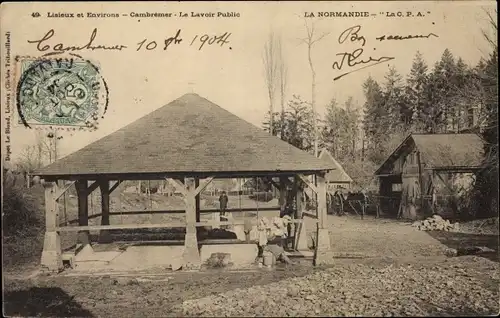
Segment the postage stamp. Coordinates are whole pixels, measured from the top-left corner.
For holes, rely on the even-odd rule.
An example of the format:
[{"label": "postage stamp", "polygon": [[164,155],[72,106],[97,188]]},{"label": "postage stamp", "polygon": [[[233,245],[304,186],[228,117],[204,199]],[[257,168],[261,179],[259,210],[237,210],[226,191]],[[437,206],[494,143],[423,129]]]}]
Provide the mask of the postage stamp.
[{"label": "postage stamp", "polygon": [[40,125],[48,125],[58,127],[93,127],[104,114],[108,103],[108,88],[95,63],[72,54],[70,57],[50,56],[38,58],[19,58],[19,80],[17,85],[16,100],[20,123],[28,127]]}]

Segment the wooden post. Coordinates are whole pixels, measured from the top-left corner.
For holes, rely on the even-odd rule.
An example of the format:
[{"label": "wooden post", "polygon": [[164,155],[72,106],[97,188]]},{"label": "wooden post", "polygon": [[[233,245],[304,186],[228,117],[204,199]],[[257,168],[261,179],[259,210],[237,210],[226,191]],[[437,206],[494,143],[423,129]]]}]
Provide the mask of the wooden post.
[{"label": "wooden post", "polygon": [[99,184],[101,195],[101,208],[102,212],[101,225],[110,225],[109,210],[110,199],[109,186],[109,181],[107,180],[101,180],[100,179]]},{"label": "wooden post", "polygon": [[419,151],[417,151],[416,156],[417,156],[418,172],[418,176],[420,187],[420,211],[417,211],[425,214],[424,209],[425,209],[424,204],[425,206],[424,198],[425,190],[425,186],[423,180],[423,173],[422,168],[421,155]]},{"label": "wooden post", "polygon": [[[330,249],[330,240],[329,235],[327,215],[326,198],[326,188],[325,173],[319,173],[316,175],[317,189],[317,203],[318,207],[317,211],[318,221],[317,242],[316,246],[317,252],[316,254],[318,258],[318,252],[326,251]],[[316,265],[318,260],[316,257]]]},{"label": "wooden post", "polygon": [[184,269],[199,269],[201,265],[201,261],[198,246],[196,226],[195,227],[196,219],[196,187],[189,183],[187,178],[184,183],[186,187],[185,201],[186,205],[186,229],[184,251],[183,255],[184,265]]},{"label": "wooden post", "polygon": [[[110,193],[109,180],[105,179],[106,180],[99,180],[99,184],[101,196],[101,225],[110,225],[110,217],[109,213],[110,211]],[[99,234],[99,241],[103,243],[111,241],[110,233],[106,230],[102,230]]]},{"label": "wooden post", "polygon": [[59,234],[56,230],[57,227],[58,211],[59,206],[56,200],[57,188],[57,184],[54,182],[44,182],[45,192],[45,217],[46,229],[44,237],[44,243],[41,258],[41,265],[45,267],[50,271],[58,271],[63,268],[62,259],[62,253]]},{"label": "wooden post", "polygon": [[[305,223],[298,223],[294,224],[295,228],[294,235],[294,248],[297,250],[308,250],[307,237],[306,227]],[[304,189],[301,183],[301,179],[296,175],[295,180],[297,189],[296,196],[296,213],[295,218],[298,219],[303,220],[303,202],[302,202],[304,195]]]},{"label": "wooden post", "polygon": [[302,219],[303,204],[302,199],[303,201],[303,187],[302,187],[300,178],[296,177],[295,176],[296,190],[296,213],[295,218],[300,219]]},{"label": "wooden post", "polygon": [[279,188],[279,202],[281,208],[286,202],[286,181],[284,177],[280,177]]},{"label": "wooden post", "polygon": [[362,211],[361,218],[363,221],[364,217],[366,209],[366,203],[364,199],[363,199],[360,204],[361,204],[361,213]]},{"label": "wooden post", "polygon": [[[200,222],[201,216],[200,209],[201,211],[200,206],[201,192],[197,194],[195,198],[196,216],[196,222]],[[199,188],[198,187],[200,183],[199,178],[195,178],[195,188]]]},{"label": "wooden post", "polygon": [[[63,196],[63,208],[64,224],[67,225],[67,219],[68,201],[69,200],[68,193],[67,189],[65,189]],[[59,189],[63,189],[66,187],[66,183],[62,180],[61,179],[58,183],[58,187]]]},{"label": "wooden post", "polygon": [[[78,200],[78,216],[79,226],[88,226],[88,195],[92,193],[88,189],[88,180],[79,180],[75,182],[75,187],[77,192]],[[89,235],[89,231],[79,231],[78,236],[77,243],[81,244],[84,246],[90,243]]]}]

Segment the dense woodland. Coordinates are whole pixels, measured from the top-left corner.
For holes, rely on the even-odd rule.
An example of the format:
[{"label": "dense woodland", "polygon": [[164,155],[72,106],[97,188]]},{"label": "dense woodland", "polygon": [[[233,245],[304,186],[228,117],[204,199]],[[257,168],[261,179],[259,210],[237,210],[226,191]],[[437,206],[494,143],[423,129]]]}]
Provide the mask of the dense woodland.
[{"label": "dense woodland", "polygon": [[[485,38],[490,44],[490,51],[475,65],[467,65],[461,57],[446,49],[442,53],[441,58],[432,65],[427,64],[420,53],[416,52],[406,77],[393,67],[389,68],[383,80],[378,81],[368,76],[362,85],[365,101],[363,105],[354,104],[352,96],[343,101],[332,99],[328,105],[319,105],[326,108],[326,115],[322,119],[317,114],[314,103],[295,96],[285,103],[283,99],[284,94],[280,93],[282,107],[275,112],[273,102],[278,96],[272,94],[275,87],[283,88],[286,81],[279,41],[273,48],[274,36],[270,37],[264,49],[264,66],[266,70],[272,69],[275,62],[274,71],[265,73],[273,117],[268,111],[267,120],[262,124],[265,130],[274,134],[298,148],[317,154],[315,139],[319,149],[326,148],[340,162],[355,181],[358,187],[366,189],[372,185],[374,171],[409,133],[453,133],[478,132],[486,142],[484,157],[484,169],[477,174],[475,187],[470,194],[479,213],[495,214],[498,190],[498,48],[496,39],[497,23],[493,17],[489,16],[491,25],[496,33],[494,38],[483,32]],[[314,96],[314,69],[311,65],[313,80],[312,90]],[[275,59],[270,58],[270,54],[275,54]],[[318,131],[316,139],[315,127]]]}]

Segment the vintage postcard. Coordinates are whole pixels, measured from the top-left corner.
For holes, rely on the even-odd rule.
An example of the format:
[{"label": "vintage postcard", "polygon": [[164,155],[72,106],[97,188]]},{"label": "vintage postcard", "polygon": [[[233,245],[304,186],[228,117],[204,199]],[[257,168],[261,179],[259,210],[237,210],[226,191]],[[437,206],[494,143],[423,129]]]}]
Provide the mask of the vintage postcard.
[{"label": "vintage postcard", "polygon": [[499,313],[498,200],[498,58],[496,1],[375,1],[47,2],[2,2],[0,9],[0,39],[1,97],[3,309],[6,316],[106,317],[169,316],[405,316],[495,315]]}]

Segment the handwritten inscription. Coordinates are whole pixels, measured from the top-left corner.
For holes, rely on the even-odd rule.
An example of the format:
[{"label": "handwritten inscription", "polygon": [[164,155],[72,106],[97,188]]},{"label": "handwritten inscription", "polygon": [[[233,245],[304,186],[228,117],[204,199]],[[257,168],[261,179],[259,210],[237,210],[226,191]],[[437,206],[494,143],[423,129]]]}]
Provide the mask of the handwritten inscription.
[{"label": "handwritten inscription", "polygon": [[213,44],[217,44],[221,46],[225,44],[229,43],[228,40],[231,34],[232,33],[225,32],[225,33],[219,36],[210,36],[205,34],[198,38],[198,36],[195,36],[190,44],[193,45],[197,39],[201,44],[200,44],[198,49],[201,50],[205,44],[211,45]]},{"label": "handwritten inscription", "polygon": [[353,67],[359,64],[367,64],[371,62],[379,62],[371,65],[376,65],[376,64],[394,59],[394,57],[382,57],[376,58],[370,57],[366,60],[359,59],[362,54],[365,51],[361,48],[359,48],[354,51],[350,53],[347,52],[335,54],[338,56],[342,56],[341,62],[335,61],[332,66],[334,70],[335,69],[341,70],[343,67],[346,60],[349,67]]},{"label": "handwritten inscription", "polygon": [[341,33],[338,39],[338,43],[341,44],[345,43],[348,40],[354,43],[360,43],[362,47],[355,50],[351,52],[347,52],[337,53],[336,55],[341,57],[341,61],[336,61],[332,64],[332,68],[338,70],[342,70],[346,65],[349,67],[354,67],[358,65],[364,65],[364,66],[354,70],[346,72],[334,78],[334,81],[339,79],[347,75],[365,68],[371,67],[381,63],[389,61],[395,59],[395,57],[389,57],[385,56],[381,57],[363,57],[364,50],[363,48],[367,42],[364,36],[360,35],[361,27],[360,25],[356,25],[345,30]]},{"label": "handwritten inscription", "polygon": [[[130,46],[123,44],[96,44],[97,42],[98,29],[94,28],[86,44],[78,45],[70,44],[54,41],[55,33],[54,29],[51,29],[47,32],[40,39],[34,40],[28,40],[27,42],[31,44],[35,44],[37,51],[51,53],[53,52],[58,53],[71,51],[98,50],[104,50],[121,51],[128,48]],[[193,36],[189,46],[198,45],[198,51],[205,47],[214,44],[221,46],[228,44],[231,33],[227,32],[220,34],[200,34]],[[174,35],[166,37],[162,40],[159,43],[163,42],[163,50],[166,51],[169,47],[181,44],[183,41],[181,29],[178,29]],[[136,44],[136,51],[151,51],[159,48],[157,40],[149,40],[146,38]]]},{"label": "handwritten inscription", "polygon": [[381,41],[379,42],[386,40],[399,40],[418,39],[434,37],[438,37],[437,35],[433,33],[430,33],[426,35],[408,35],[404,36],[396,35],[387,35],[389,36],[383,35],[381,36],[376,38],[376,40]]},{"label": "handwritten inscription", "polygon": [[[180,36],[181,30],[179,29],[175,35],[175,36],[165,39],[164,42],[163,50],[166,51],[170,45],[174,44],[172,45],[180,44],[183,40]],[[148,50],[148,51],[156,49],[158,45],[156,41],[150,41],[148,42],[148,39],[144,39],[143,41],[139,42],[136,51],[139,51],[143,49]],[[145,46],[146,41],[147,43]]]},{"label": "handwritten inscription", "polygon": [[362,41],[361,45],[363,46],[366,44],[366,40],[364,36],[361,36],[357,33],[361,30],[361,26],[357,25],[356,25],[345,30],[341,33],[338,40],[339,44],[343,44],[349,37],[350,42]]},{"label": "handwritten inscription", "polygon": [[63,43],[58,43],[52,46],[46,43],[55,35],[54,29],[50,29],[41,39],[37,40],[28,40],[28,43],[32,44],[36,44],[37,50],[43,52],[49,51],[60,52],[74,51],[89,50],[122,50],[128,47],[120,44],[106,45],[95,45],[94,42],[97,36],[97,28],[94,28],[87,43],[79,46],[75,45],[67,45]]},{"label": "handwritten inscription", "polygon": [[[351,52],[341,52],[336,54],[340,59],[333,62],[332,67],[333,70],[343,70],[347,67],[352,68],[358,66],[360,66],[353,70],[349,70],[337,76],[332,80],[336,81],[345,76],[363,69],[396,59],[392,56],[371,57],[373,56],[363,56],[365,50],[364,48],[367,43],[367,39],[361,33],[361,25],[355,25],[345,30],[339,35],[338,42],[340,44],[347,42],[358,44],[362,46]],[[384,41],[395,40],[426,39],[433,37],[438,37],[435,33],[430,33],[426,35],[421,34],[419,35],[384,35],[375,37],[375,40],[380,42]]]}]

